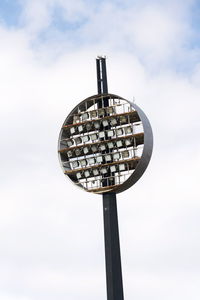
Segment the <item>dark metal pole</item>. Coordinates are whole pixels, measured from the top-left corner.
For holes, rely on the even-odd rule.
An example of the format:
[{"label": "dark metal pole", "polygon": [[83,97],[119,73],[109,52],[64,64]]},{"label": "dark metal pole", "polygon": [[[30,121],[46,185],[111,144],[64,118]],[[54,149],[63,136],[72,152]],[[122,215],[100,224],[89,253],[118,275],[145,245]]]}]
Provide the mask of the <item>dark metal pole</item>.
[{"label": "dark metal pole", "polygon": [[117,215],[117,211],[116,194],[114,193],[104,193],[103,196],[103,203],[104,225],[105,251],[106,261],[106,267],[107,289],[107,300],[124,300],[123,291],[122,273],[121,266],[120,245],[119,240],[118,219]]},{"label": "dark metal pole", "polygon": [[[121,268],[121,264],[120,245],[119,238],[118,219],[117,212],[116,193],[103,193],[103,205],[104,227],[105,250],[106,268],[107,292],[107,300],[124,300],[123,291],[122,272]],[[98,94],[108,93],[107,79],[106,70],[106,60],[103,56],[96,59],[97,71],[97,80]],[[104,107],[109,105],[108,99],[104,99]]]},{"label": "dark metal pole", "polygon": [[108,93],[107,77],[106,66],[106,58],[102,57],[100,57],[96,59],[97,73],[97,82],[98,94]]}]

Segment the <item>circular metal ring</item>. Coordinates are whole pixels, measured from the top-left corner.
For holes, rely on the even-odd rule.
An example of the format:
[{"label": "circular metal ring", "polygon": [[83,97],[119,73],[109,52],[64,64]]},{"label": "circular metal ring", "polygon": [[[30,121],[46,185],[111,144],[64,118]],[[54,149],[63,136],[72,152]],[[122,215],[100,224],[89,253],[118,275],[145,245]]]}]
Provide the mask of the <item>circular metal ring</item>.
[{"label": "circular metal ring", "polygon": [[100,94],[89,97],[79,103],[66,118],[59,135],[58,148],[59,158],[61,166],[66,176],[70,179],[78,186],[89,192],[99,194],[111,192],[119,193],[124,191],[137,182],[147,168],[151,157],[153,146],[153,137],[150,122],[142,110],[135,104],[119,96],[110,94]]}]

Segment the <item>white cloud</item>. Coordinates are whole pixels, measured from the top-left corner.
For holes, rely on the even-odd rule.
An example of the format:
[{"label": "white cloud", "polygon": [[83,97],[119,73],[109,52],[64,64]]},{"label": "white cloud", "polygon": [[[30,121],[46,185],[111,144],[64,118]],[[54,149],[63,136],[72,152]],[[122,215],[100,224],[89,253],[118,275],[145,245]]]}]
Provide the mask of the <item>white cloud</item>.
[{"label": "white cloud", "polygon": [[21,22],[25,29],[34,34],[37,34],[43,31],[49,27],[56,17],[60,18],[64,18],[68,23],[75,23],[87,18],[92,14],[93,10],[90,9],[95,6],[91,3],[88,3],[82,0],[77,0],[75,3],[69,0],[65,1],[61,0],[46,0],[42,1],[38,0],[33,1],[27,0],[20,0],[21,4],[23,4],[23,12],[21,15]]},{"label": "white cloud", "polygon": [[21,21],[30,32],[36,33],[40,31],[41,29],[45,29],[50,25],[51,21],[51,6],[53,2],[54,1],[37,1],[39,0],[34,1],[24,0],[26,1],[21,0],[21,4],[23,4],[23,11],[21,17]]},{"label": "white cloud", "polygon": [[144,9],[132,19],[131,25],[130,27],[130,22],[128,22],[130,38],[131,38],[133,44],[135,44],[139,51],[142,51],[150,59],[155,60],[155,57],[158,61],[162,58],[167,58],[173,54],[175,48],[180,46],[179,43],[182,42],[182,36],[185,32],[183,24],[176,17],[176,20],[172,14],[166,12],[164,7],[154,7],[150,6]]}]

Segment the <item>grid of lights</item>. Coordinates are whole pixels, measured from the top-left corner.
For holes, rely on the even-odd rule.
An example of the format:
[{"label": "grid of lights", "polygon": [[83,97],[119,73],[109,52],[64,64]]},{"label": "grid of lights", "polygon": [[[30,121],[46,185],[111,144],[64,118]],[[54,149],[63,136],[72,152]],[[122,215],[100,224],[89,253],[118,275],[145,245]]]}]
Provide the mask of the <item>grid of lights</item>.
[{"label": "grid of lights", "polygon": [[66,119],[60,133],[59,142],[59,155],[61,164],[66,175],[75,183],[79,186],[90,192],[98,193],[102,193],[113,190],[117,187],[125,183],[129,177],[133,174],[142,155],[144,146],[144,132],[142,123],[138,113],[130,102],[120,97],[108,94],[106,96],[98,95],[89,98],[81,102]]}]

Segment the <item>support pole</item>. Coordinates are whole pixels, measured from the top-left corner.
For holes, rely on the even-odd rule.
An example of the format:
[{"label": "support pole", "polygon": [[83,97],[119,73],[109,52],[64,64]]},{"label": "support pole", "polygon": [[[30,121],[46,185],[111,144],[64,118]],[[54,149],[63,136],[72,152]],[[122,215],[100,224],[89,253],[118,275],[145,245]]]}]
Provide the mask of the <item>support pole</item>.
[{"label": "support pole", "polygon": [[106,268],[107,290],[107,300],[124,300],[123,291],[122,273],[121,266],[120,245],[119,240],[118,219],[117,212],[116,193],[103,193],[103,203],[104,225],[105,251],[106,263]]},{"label": "support pole", "polygon": [[[103,205],[104,227],[105,253],[106,267],[107,294],[107,300],[124,300],[123,291],[122,272],[121,268],[121,264],[120,245],[119,238],[118,219],[117,212],[116,193],[103,193]],[[106,68],[106,61],[105,57],[98,57],[96,61],[97,71],[97,82],[98,94],[104,94],[108,93],[107,79]],[[103,105],[105,107],[109,105],[109,100],[105,98]]]}]

